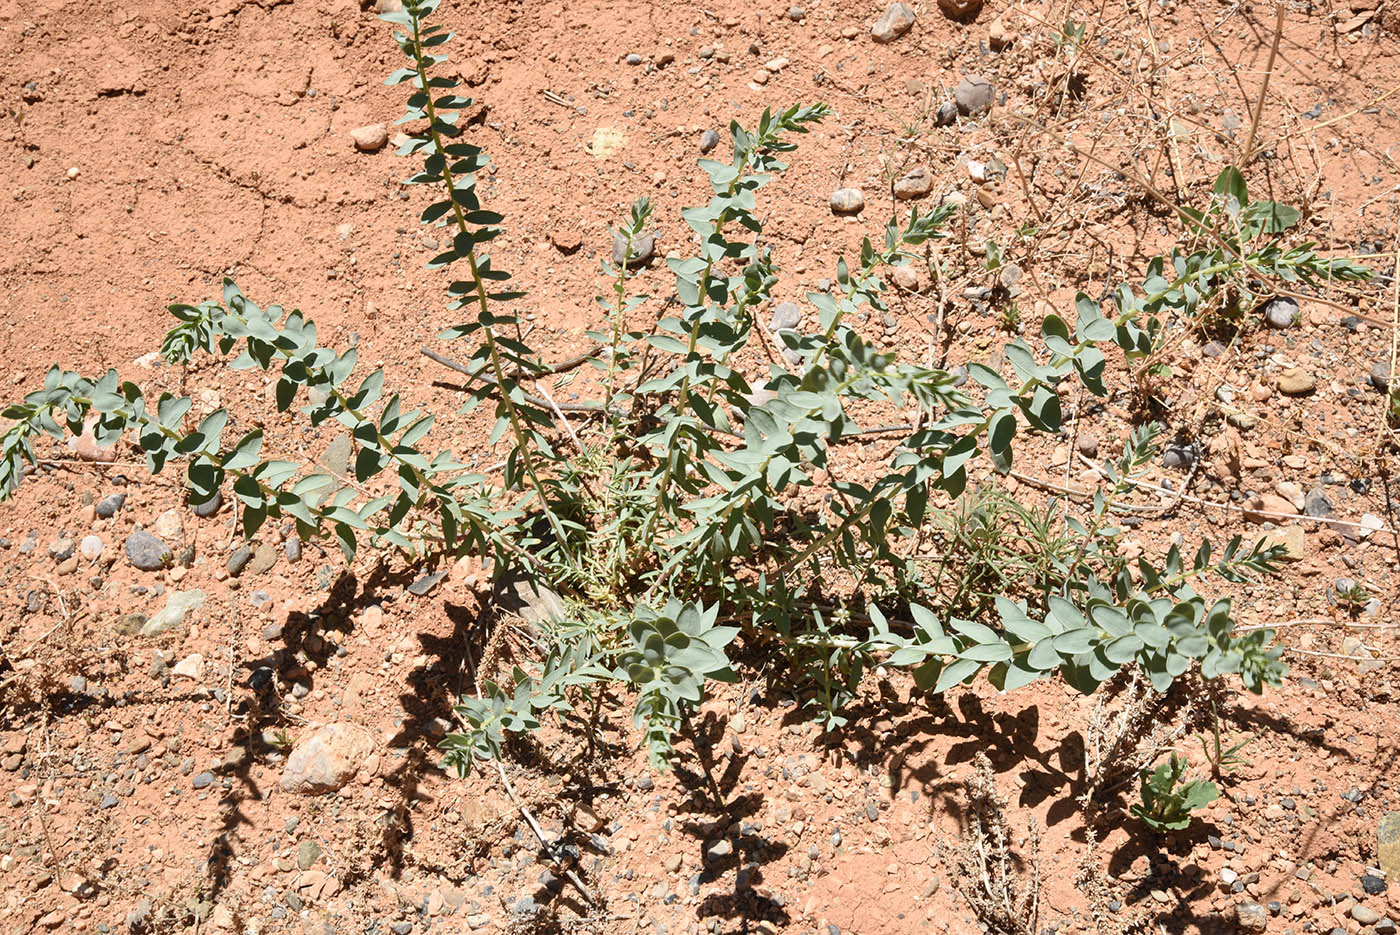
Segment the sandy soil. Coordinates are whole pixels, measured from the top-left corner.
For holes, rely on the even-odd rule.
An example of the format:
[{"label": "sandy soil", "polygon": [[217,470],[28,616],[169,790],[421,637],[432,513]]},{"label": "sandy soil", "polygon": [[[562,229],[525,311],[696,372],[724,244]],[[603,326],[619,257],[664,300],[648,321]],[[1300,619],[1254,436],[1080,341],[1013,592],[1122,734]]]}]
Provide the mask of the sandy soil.
[{"label": "sandy soil", "polygon": [[[1093,703],[1055,682],[1000,696],[984,683],[930,703],[899,674],[875,680],[848,730],[822,735],[778,673],[754,671],[707,702],[698,721],[704,741],[664,776],[649,771],[622,698],[603,717],[610,748],[582,758],[577,738],[552,730],[508,771],[545,833],[572,843],[593,904],[548,864],[493,771],[461,782],[438,769],[435,745],[491,619],[486,574],[469,559],[423,597],[405,590],[428,569],[356,564],[308,543],[294,562],[278,530],[261,532],[250,565],[233,578],[234,513],[197,518],[168,477],[152,479],[129,453],[100,466],[63,451],[0,511],[0,867],[2,931],[488,932],[980,932],[948,857],[966,823],[963,788],[978,751],[989,754],[1023,876],[1040,869],[1042,928],[1057,933],[1251,931],[1245,903],[1261,904],[1268,932],[1394,933],[1400,883],[1368,893],[1383,815],[1400,810],[1394,618],[1399,544],[1381,401],[1366,375],[1392,355],[1394,300],[1388,281],[1312,292],[1291,329],[1249,327],[1222,348],[1184,337],[1160,390],[1169,431],[1199,446],[1194,468],[1161,465],[1153,476],[1188,494],[1130,532],[1135,547],[1157,556],[1172,540],[1259,535],[1237,506],[1259,493],[1296,503],[1323,489],[1340,524],[1304,516],[1279,523],[1298,548],[1281,577],[1235,588],[1242,625],[1281,624],[1292,673],[1282,690],[1226,699],[1221,726],[1249,759],[1191,830],[1157,841],[1124,814],[1090,840],[1077,805]],[[1179,235],[1173,215],[1146,191],[1190,205],[1247,143],[1274,32],[1273,7],[1208,3],[989,4],[965,23],[926,3],[911,30],[888,44],[870,35],[883,6],[834,3],[524,3],[483,0],[449,8],[455,66],[479,101],[470,132],[496,160],[482,197],[507,218],[496,264],[515,272],[543,356],[562,360],[586,345],[613,225],[638,194],[655,200],[659,253],[686,245],[679,209],[707,197],[695,164],[703,131],[754,120],[764,105],[825,100],[834,110],[766,193],[768,234],[786,274],[780,298],[798,299],[891,214],[893,181],[918,165],[933,175],[927,205],[955,195],[967,202],[946,252],[954,280],[907,282],[876,329],[913,358],[950,365],[996,356],[1003,316],[981,298],[994,281],[976,251],[993,238],[1022,272],[1016,302],[1028,324],[1142,268]],[[271,414],[272,384],[210,363],[173,369],[149,357],[169,325],[166,303],[214,298],[227,273],[254,299],[301,307],[331,345],[351,344],[414,404],[454,410],[451,374],[418,353],[447,324],[440,278],[422,269],[438,244],[415,220],[428,194],[400,184],[411,170],[387,148],[357,152],[349,131],[396,118],[401,101],[381,80],[398,63],[385,26],[355,4],[224,0],[196,6],[0,0],[1,173],[0,368],[6,399],[35,387],[51,362],[93,373],[108,369],[264,424],[284,457],[318,459],[334,437]],[[1396,247],[1399,46],[1386,0],[1290,5],[1257,131],[1251,188],[1305,209],[1304,234],[1334,254],[1363,255],[1388,274]],[[1029,504],[1085,479],[1078,451],[1116,452],[1133,413],[1118,399],[1080,414],[1071,436],[1024,445],[1009,487]],[[281,789],[288,748],[331,721],[364,727],[375,750],[346,786],[318,797]],[[190,567],[142,573],[119,553],[138,524],[194,550]],[[968,74],[986,75],[998,92],[991,114],[937,127],[933,114]],[[496,462],[475,419],[444,417],[437,432],[471,462]],[[138,633],[174,592],[196,589],[207,599],[178,626],[153,637]],[[1328,589],[1346,576],[1378,599],[1354,615],[1333,606]],[[1087,27],[1073,72],[1050,38],[1067,17]],[[864,190],[866,211],[834,219],[827,198],[845,185]],[[99,538],[101,556],[55,557],[53,542]],[[671,275],[658,263],[639,274],[638,291],[666,295]],[[1285,397],[1277,381],[1294,367],[1313,377],[1313,391]],[[1023,170],[979,184],[971,176],[993,157]],[[708,806],[705,762],[730,803],[720,815]],[[1200,740],[1184,734],[1179,749],[1203,766]],[[115,493],[127,498],[110,518],[95,506]]]}]

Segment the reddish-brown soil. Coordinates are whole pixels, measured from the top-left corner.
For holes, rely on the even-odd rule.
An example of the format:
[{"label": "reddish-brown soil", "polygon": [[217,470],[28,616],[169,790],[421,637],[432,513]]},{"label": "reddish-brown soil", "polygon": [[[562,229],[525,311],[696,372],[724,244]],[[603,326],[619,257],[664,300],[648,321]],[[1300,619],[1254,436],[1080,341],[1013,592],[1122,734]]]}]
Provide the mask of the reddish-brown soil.
[{"label": "reddish-brown soil", "polygon": [[[990,755],[1023,873],[1030,873],[1030,823],[1040,828],[1041,926],[1055,932],[1234,932],[1238,903],[1265,904],[1268,932],[1381,932],[1400,912],[1400,879],[1370,896],[1360,878],[1378,862],[1378,822],[1400,808],[1396,651],[1397,539],[1382,401],[1365,376],[1393,353],[1395,300],[1384,283],[1314,290],[1289,331],[1249,326],[1215,358],[1199,334],[1178,342],[1159,391],[1168,428],[1203,446],[1199,471],[1155,470],[1188,497],[1131,531],[1132,547],[1159,556],[1170,541],[1259,534],[1229,505],[1256,493],[1292,498],[1322,486],[1344,522],[1375,514],[1385,528],[1359,542],[1350,528],[1301,519],[1302,553],[1277,578],[1231,588],[1242,625],[1281,624],[1292,673],[1282,688],[1227,701],[1221,726],[1249,760],[1189,831],[1160,840],[1116,809],[1092,852],[1077,802],[1092,702],[1053,681],[1001,696],[983,682],[930,703],[899,674],[872,678],[848,728],[823,736],[777,672],[754,670],[707,702],[696,723],[707,753],[684,741],[675,773],[653,775],[639,751],[625,697],[604,709],[605,750],[586,761],[580,738],[553,729],[506,770],[543,829],[579,846],[576,870],[598,902],[555,880],[493,770],[462,781],[439,770],[434,744],[493,619],[480,566],[464,563],[425,598],[403,589],[425,570],[367,554],[353,568],[311,544],[293,564],[274,530],[260,535],[272,567],[229,579],[233,512],[197,519],[170,477],[150,478],[132,453],[98,467],[60,450],[0,511],[0,765],[0,931],[458,932],[480,931],[885,933],[981,931],[947,858],[965,824],[963,786],[979,750]],[[954,277],[941,295],[926,279],[893,295],[884,334],[913,360],[998,359],[1000,315],[963,296],[993,282],[974,251],[993,238],[1024,272],[1017,301],[1031,335],[1042,314],[1128,277],[1178,238],[1179,224],[1147,191],[1191,205],[1245,145],[1274,37],[1273,7],[1203,2],[989,5],[969,24],[924,4],[910,33],[883,45],[869,31],[884,8],[865,3],[743,3],[481,2],[449,5],[454,66],[480,101],[469,132],[496,161],[479,192],[507,218],[495,265],[513,271],[545,359],[573,356],[596,326],[609,228],[642,193],[655,201],[659,253],[688,248],[679,209],[709,196],[695,163],[702,131],[755,120],[763,106],[825,100],[834,110],[761,197],[768,238],[785,273],[779,299],[799,298],[890,216],[892,179],[920,164],[935,178],[928,205],[957,191],[969,204],[938,248]],[[358,341],[362,367],[380,366],[412,405],[454,410],[449,374],[417,352],[448,324],[441,276],[423,271],[440,234],[415,222],[430,193],[400,184],[413,169],[391,151],[356,152],[349,131],[398,117],[402,95],[381,81],[399,63],[386,26],[351,2],[0,2],[1,165],[0,370],[6,400],[36,387],[49,364],[122,375],[265,424],[282,456],[315,460],[333,437],[273,415],[271,383],[206,362],[185,370],[151,362],[173,302],[215,298],[227,273],[255,300],[301,307],[333,347]],[[1247,175],[1255,191],[1306,209],[1305,236],[1390,273],[1396,244],[1399,52],[1390,0],[1289,5]],[[1115,454],[1134,414],[1126,391],[1075,421],[1074,435],[1023,444],[1011,488],[1031,504],[1055,485],[1086,483],[1078,439]],[[281,791],[282,744],[341,719],[368,727],[378,747],[355,780],[333,795],[306,797]],[[173,508],[196,555],[192,568],[146,574],[119,556],[127,534]],[[990,76],[1000,95],[991,115],[937,128],[932,113],[968,73]],[[153,615],[173,589],[209,595],[185,625],[150,639],[132,634],[131,614]],[[483,467],[496,461],[476,419],[444,417],[434,437]],[[1070,93],[1051,33],[1068,18],[1087,25]],[[1379,600],[1352,618],[1329,604],[1328,587],[1345,575]],[[104,557],[63,566],[48,547],[61,536],[102,538]],[[863,216],[833,219],[827,197],[842,185],[864,189]],[[1285,398],[1275,382],[1291,366],[1314,375],[1314,393]],[[639,275],[637,291],[667,295],[671,274],[659,262]],[[979,187],[966,165],[996,156],[1013,170]],[[119,490],[128,497],[113,519],[96,518],[92,505]],[[622,134],[615,154],[592,146],[600,127]],[[730,805],[716,815],[702,758]],[[1201,769],[1200,741],[1187,734],[1177,745]],[[169,671],[195,653],[203,663],[189,678]],[[998,19],[1015,41],[991,52]],[[1216,401],[1231,386],[1235,425]]]}]

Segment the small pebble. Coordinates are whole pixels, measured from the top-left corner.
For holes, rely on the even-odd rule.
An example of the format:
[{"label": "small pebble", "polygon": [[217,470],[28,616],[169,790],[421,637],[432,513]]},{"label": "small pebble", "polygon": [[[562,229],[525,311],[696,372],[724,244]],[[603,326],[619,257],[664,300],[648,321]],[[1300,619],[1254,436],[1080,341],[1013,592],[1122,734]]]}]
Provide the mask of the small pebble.
[{"label": "small pebble", "polygon": [[1280,296],[1267,301],[1262,309],[1265,320],[1269,327],[1280,330],[1291,328],[1300,320],[1300,314],[1299,307],[1296,301],[1288,297]]},{"label": "small pebble", "polygon": [[96,504],[95,511],[96,515],[101,518],[110,518],[116,514],[124,505],[127,495],[124,493],[118,493],[107,496]]},{"label": "small pebble", "polygon": [[834,191],[830,197],[829,204],[832,211],[837,214],[849,215],[859,213],[864,207],[865,203],[863,194],[858,188],[842,188]]},{"label": "small pebble", "polygon": [[970,75],[963,78],[956,87],[954,96],[959,112],[965,115],[976,115],[984,113],[991,109],[995,96],[994,87],[988,79],[979,75]]}]

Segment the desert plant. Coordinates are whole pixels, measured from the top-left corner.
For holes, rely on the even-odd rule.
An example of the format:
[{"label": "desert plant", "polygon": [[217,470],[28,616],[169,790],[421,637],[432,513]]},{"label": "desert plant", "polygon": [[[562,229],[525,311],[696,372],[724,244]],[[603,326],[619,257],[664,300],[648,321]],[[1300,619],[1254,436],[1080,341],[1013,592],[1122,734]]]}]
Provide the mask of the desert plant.
[{"label": "desert plant", "polygon": [[[844,724],[843,708],[875,665],[909,667],[921,691],[943,692],[983,674],[1003,691],[1055,673],[1085,693],[1126,667],[1139,666],[1160,692],[1197,662],[1205,678],[1234,673],[1254,692],[1278,681],[1284,669],[1265,629],[1236,636],[1229,599],[1209,601],[1192,588],[1210,575],[1230,581],[1272,570],[1281,550],[1232,542],[1219,559],[1203,544],[1189,565],[1174,548],[1161,566],[1119,558],[1112,518],[1153,448],[1155,430],[1136,431],[1088,522],[1066,526],[1080,544],[1058,566],[1036,566],[1035,587],[977,603],[973,620],[933,611],[943,603],[912,569],[941,504],[963,498],[975,465],[1009,472],[1018,431],[1060,432],[1062,387],[1076,381],[1092,394],[1106,395],[1104,341],[1137,348],[1136,320],[1174,302],[1201,303],[1224,281],[1205,259],[1183,259],[1179,276],[1112,321],[1081,295],[1074,329],[1056,315],[1045,318],[1036,347],[1019,337],[1004,348],[1009,372],[973,362],[969,389],[944,370],[905,363],[855,330],[860,319],[885,312],[883,271],[941,233],[952,206],[895,219],[851,261],[839,260],[832,289],[806,295],[816,326],[781,329],[765,366],[759,319],[780,277],[755,200],[802,134],[828,113],[822,104],[764,112],[753,129],[730,124],[731,158],[699,160],[714,195],[681,215],[694,236],[694,254],[666,257],[675,285],[654,328],[634,326],[645,297],[630,294],[636,245],[646,235],[652,206],[640,199],[617,233],[624,246],[595,336],[605,348],[593,357],[603,399],[575,406],[577,430],[540,381],[555,372],[530,345],[510,303],[520,297],[488,252],[504,218],[482,206],[475,182],[488,157],[465,137],[455,117],[471,103],[439,69],[450,33],[429,22],[438,0],[406,0],[403,10],[385,15],[408,62],[387,81],[410,86],[400,154],[421,160],[410,182],[438,193],[420,220],[446,230],[448,247],[427,265],[461,271],[446,287],[457,323],[440,336],[466,346],[467,408],[490,406],[490,445],[509,449],[499,481],[422,447],[435,425],[432,413],[406,410],[377,369],[361,376],[355,351],[325,348],[302,313],[256,304],[226,280],[221,301],[170,307],[178,321],[160,348],[172,363],[215,354],[234,368],[275,372],[277,410],[298,409],[311,424],[339,423],[354,439],[353,469],[346,477],[265,455],[261,428],[223,440],[234,417],[221,408],[196,421],[188,398],[149,398],[113,371],[95,379],[53,368],[40,389],[3,412],[13,422],[0,442],[0,489],[8,496],[35,458],[34,439],[91,429],[100,445],[130,438],[154,473],[180,461],[194,503],[230,488],[248,537],[270,519],[291,519],[301,538],[333,537],[351,562],[365,544],[420,559],[476,553],[494,557],[494,574],[557,595],[566,612],[535,627],[535,654],[459,703],[462,730],[442,742],[447,762],[464,773],[483,758],[500,758],[506,738],[619,684],[636,691],[635,719],[656,764],[665,765],[676,732],[711,680],[728,678],[734,642],[769,653],[790,670],[828,725]],[[890,429],[861,424],[865,413],[899,405],[919,414],[872,477],[836,477],[839,447]],[[1295,252],[1273,254],[1267,269],[1303,278],[1322,261]],[[1217,262],[1264,273],[1263,254]]]},{"label": "desert plant", "polygon": [[1141,804],[1130,806],[1130,812],[1155,831],[1182,830],[1190,825],[1193,811],[1203,808],[1219,797],[1219,791],[1214,783],[1204,780],[1184,780],[1188,763],[1173,752],[1167,761],[1159,764],[1155,769],[1142,771],[1140,785]]},{"label": "desert plant", "polygon": [[1249,762],[1242,751],[1259,736],[1258,731],[1228,746],[1224,744],[1217,707],[1213,699],[1210,704],[1211,722],[1209,734],[1203,732],[1200,738],[1203,753],[1210,766],[1212,778],[1218,781],[1223,781],[1226,775],[1237,771]]},{"label": "desert plant", "polygon": [[1188,237],[1187,249],[1176,248],[1168,255],[1151,259],[1139,290],[1123,282],[1111,294],[1118,313],[1115,321],[1096,323],[1100,316],[1097,303],[1082,293],[1076,301],[1081,323],[1088,316],[1094,337],[1113,337],[1129,362],[1140,401],[1149,401],[1154,394],[1156,382],[1168,371],[1164,353],[1173,343],[1167,329],[1173,315],[1195,328],[1212,316],[1226,316],[1254,308],[1275,291],[1274,284],[1308,285],[1331,280],[1350,282],[1370,280],[1373,271],[1346,258],[1321,258],[1313,242],[1286,243],[1286,235],[1303,218],[1299,209],[1272,201],[1251,199],[1240,169],[1228,165],[1216,178],[1209,201],[1203,208],[1181,207]]}]

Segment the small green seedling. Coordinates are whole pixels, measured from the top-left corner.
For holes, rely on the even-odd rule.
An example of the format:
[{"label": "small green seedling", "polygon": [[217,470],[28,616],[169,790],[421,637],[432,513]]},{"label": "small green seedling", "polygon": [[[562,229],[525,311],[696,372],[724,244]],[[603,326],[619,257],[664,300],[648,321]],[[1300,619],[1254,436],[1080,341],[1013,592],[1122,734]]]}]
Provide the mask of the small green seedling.
[{"label": "small green seedling", "polygon": [[1219,797],[1218,787],[1213,782],[1202,780],[1182,781],[1188,763],[1173,752],[1169,761],[1159,764],[1155,770],[1142,770],[1141,787],[1142,804],[1132,806],[1129,811],[1157,832],[1185,829],[1190,824],[1193,811],[1204,807]]},{"label": "small green seedling", "polygon": [[1213,702],[1211,708],[1213,721],[1211,734],[1203,733],[1200,738],[1204,753],[1211,767],[1211,773],[1214,779],[1223,780],[1224,776],[1237,771],[1249,762],[1242,751],[1259,736],[1258,731],[1228,747],[1224,747],[1220,725],[1220,720]]}]

